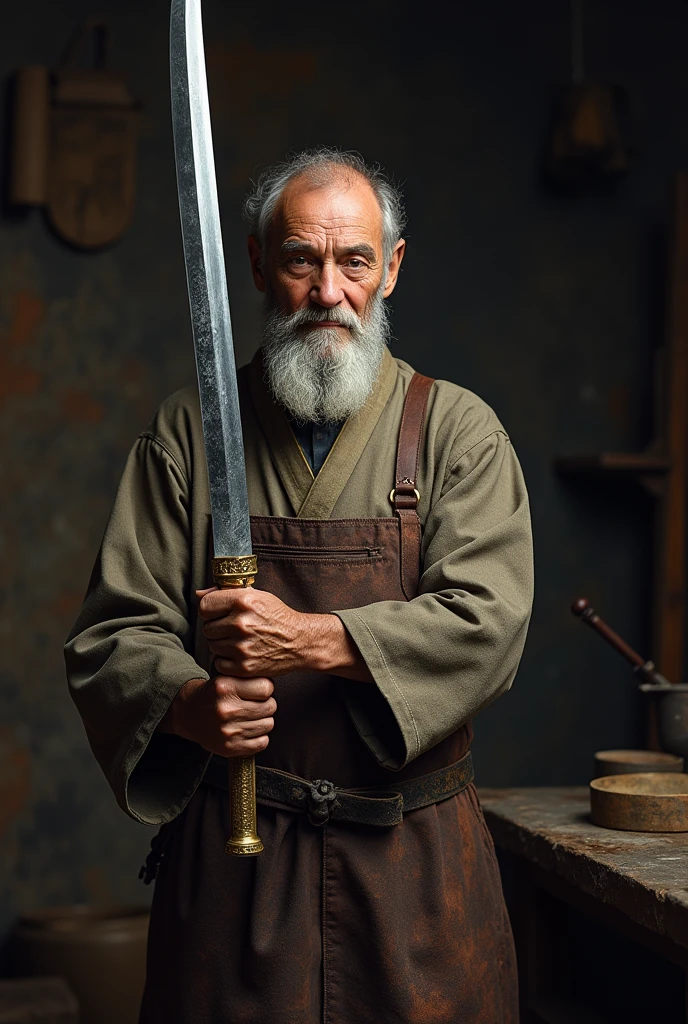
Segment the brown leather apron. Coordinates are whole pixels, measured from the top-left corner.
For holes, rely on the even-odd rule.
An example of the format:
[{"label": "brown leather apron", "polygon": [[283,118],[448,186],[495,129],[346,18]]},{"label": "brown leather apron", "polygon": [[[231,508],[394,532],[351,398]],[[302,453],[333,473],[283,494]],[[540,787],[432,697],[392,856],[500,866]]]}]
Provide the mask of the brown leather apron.
[{"label": "brown leather apron", "polygon": [[[515,1024],[518,1018],[514,950],[493,847],[472,785],[456,796],[405,815],[402,824],[386,828],[335,822],[316,828],[305,815],[259,805],[259,831],[266,851],[257,858],[230,858],[223,853],[228,827],[227,792],[207,784],[200,787],[182,816],[169,826],[153,904],[146,989],[140,1024],[473,1024]],[[392,516],[385,518],[313,521],[276,517],[251,517],[252,537],[259,564],[258,584],[298,610],[324,613],[385,600],[407,601],[416,595],[419,577],[421,528],[415,484],[430,379],[416,374],[409,387],[400,429]],[[257,762],[308,779],[327,779],[341,787],[370,787],[421,776],[460,760],[470,745],[469,723],[396,773],[382,766],[358,734],[346,706],[351,687],[372,686],[314,673],[296,673],[276,679],[277,718],[269,745]],[[376,732],[387,731],[390,744],[398,733],[386,704],[370,693]]]}]

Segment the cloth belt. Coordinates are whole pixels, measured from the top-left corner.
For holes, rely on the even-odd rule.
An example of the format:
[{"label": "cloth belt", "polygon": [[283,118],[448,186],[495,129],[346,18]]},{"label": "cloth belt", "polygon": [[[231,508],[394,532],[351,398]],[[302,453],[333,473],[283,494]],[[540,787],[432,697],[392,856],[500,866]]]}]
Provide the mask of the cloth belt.
[{"label": "cloth belt", "polygon": [[[464,790],[474,779],[471,751],[456,763],[417,778],[379,787],[347,789],[339,788],[327,780],[308,781],[280,770],[256,765],[256,791],[258,804],[307,814],[312,824],[319,826],[325,825],[330,819],[350,823],[387,827],[401,823],[405,813],[443,801]],[[227,759],[213,755],[205,772],[204,781],[219,788],[228,789]]]}]

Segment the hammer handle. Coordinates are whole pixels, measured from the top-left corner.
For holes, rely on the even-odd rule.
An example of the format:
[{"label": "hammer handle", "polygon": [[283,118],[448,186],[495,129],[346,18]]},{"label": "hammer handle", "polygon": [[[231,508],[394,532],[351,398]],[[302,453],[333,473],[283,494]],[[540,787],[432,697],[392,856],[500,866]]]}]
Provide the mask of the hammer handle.
[{"label": "hammer handle", "polygon": [[573,603],[571,607],[572,613],[580,618],[607,641],[612,647],[632,664],[642,669],[646,664],[645,660],[602,620],[585,598],[580,598]]}]

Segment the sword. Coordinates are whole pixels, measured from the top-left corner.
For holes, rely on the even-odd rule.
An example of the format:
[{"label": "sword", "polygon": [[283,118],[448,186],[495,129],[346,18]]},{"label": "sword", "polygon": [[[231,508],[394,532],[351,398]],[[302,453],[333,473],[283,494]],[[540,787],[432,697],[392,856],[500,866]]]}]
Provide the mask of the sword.
[{"label": "sword", "polygon": [[[245,587],[254,583],[258,565],[252,550],[244,452],[216,183],[205,65],[200,0],[171,0],[170,54],[172,117],[180,215],[210,493],[214,545],[213,578],[217,587]],[[254,855],[264,848],[257,834],[255,760],[252,756],[228,759],[231,834],[225,848],[231,854]]]}]

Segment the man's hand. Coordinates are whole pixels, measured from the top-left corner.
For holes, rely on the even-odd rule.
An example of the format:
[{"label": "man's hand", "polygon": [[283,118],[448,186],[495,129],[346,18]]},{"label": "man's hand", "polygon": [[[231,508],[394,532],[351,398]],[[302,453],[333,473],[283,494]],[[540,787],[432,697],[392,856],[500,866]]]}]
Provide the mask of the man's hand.
[{"label": "man's hand", "polygon": [[296,671],[315,671],[335,674],[362,681],[370,681],[371,677],[363,658],[339,618],[332,614],[309,614],[297,612],[271,593],[249,588],[228,588],[200,591],[199,614],[204,621],[203,632],[216,659],[216,670],[236,677],[277,676]]},{"label": "man's hand", "polygon": [[273,697],[274,685],[269,678],[242,679],[219,675],[208,681],[197,679],[188,681],[179,691],[159,726],[158,731],[176,734],[198,743],[209,752],[226,757],[254,755],[267,748],[277,706]]}]

